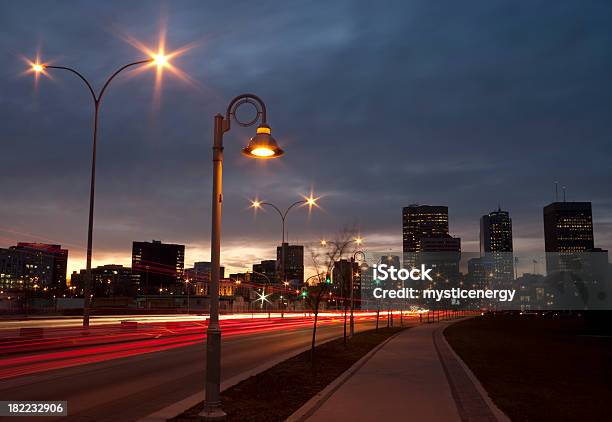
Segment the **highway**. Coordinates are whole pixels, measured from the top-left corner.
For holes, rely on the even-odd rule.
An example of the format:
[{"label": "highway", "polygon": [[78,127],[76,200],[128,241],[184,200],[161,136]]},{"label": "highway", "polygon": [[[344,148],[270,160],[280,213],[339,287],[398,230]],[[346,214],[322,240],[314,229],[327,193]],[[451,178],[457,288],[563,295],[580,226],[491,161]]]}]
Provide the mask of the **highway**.
[{"label": "highway", "polygon": [[[196,326],[162,328],[154,326],[118,334],[103,333],[98,340],[87,339],[88,344],[80,345],[64,335],[54,338],[52,343],[34,339],[27,343],[32,349],[25,353],[14,350],[0,358],[0,397],[4,400],[68,400],[68,420],[129,421],[136,420],[203,390],[205,370],[205,355],[204,328],[201,324]],[[226,380],[283,355],[310,345],[312,324],[310,318],[298,318],[221,321],[225,331],[222,349],[222,380]],[[317,338],[322,341],[342,335],[341,319],[329,317],[319,326]],[[373,316],[360,316],[356,321],[356,330],[372,329],[375,323]],[[65,345],[57,346],[58,337]]]}]

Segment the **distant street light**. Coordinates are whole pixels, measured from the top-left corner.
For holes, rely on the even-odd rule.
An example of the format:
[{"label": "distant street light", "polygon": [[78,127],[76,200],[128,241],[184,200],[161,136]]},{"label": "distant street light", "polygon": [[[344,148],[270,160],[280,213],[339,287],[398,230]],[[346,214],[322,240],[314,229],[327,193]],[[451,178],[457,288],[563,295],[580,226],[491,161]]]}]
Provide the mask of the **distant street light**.
[{"label": "distant street light", "polygon": [[84,289],[83,328],[89,328],[89,319],[91,296],[91,272],[92,250],[93,221],[94,215],[95,179],[97,136],[99,116],[99,111],[102,98],[112,80],[119,74],[126,69],[139,65],[149,63],[156,65],[158,69],[162,68],[168,64],[167,57],[162,54],[155,54],[150,58],[133,62],[125,65],[116,70],[106,81],[97,95],[91,83],[78,71],[70,67],[49,65],[37,62],[31,64],[31,69],[36,75],[43,74],[47,75],[47,70],[52,69],[56,69],[65,70],[71,72],[80,78],[85,84],[91,94],[94,106],[93,136],[92,151],[90,191],[87,246],[86,273]]},{"label": "distant street light", "polygon": [[278,213],[281,219],[282,227],[281,257],[281,282],[287,282],[286,278],[285,261],[285,244],[286,234],[285,225],[287,216],[290,210],[300,205],[307,205],[310,211],[314,205],[316,207],[318,206],[316,202],[319,198],[315,198],[311,192],[310,196],[306,197],[302,200],[297,201],[292,204],[283,211],[279,207],[272,203],[268,202],[263,202],[256,199],[251,201],[251,207],[255,210],[263,208],[263,206],[270,206]]},{"label": "distant street light", "polygon": [[[206,350],[206,378],[204,410],[198,415],[207,420],[221,420],[226,417],[221,407],[220,392],[221,364],[221,331],[219,323],[219,290],[221,229],[222,209],[222,173],[223,151],[223,134],[230,130],[232,118],[241,126],[246,127],[251,126],[261,119],[261,124],[257,127],[256,134],[242,151],[244,155],[252,158],[267,159],[275,158],[283,155],[283,150],[279,148],[271,134],[271,130],[267,123],[266,106],[260,98],[252,94],[243,94],[236,97],[229,103],[225,116],[218,114],[214,116],[213,171],[212,205],[211,254],[211,279],[209,296],[210,304],[210,313],[207,331]],[[249,104],[255,108],[256,114],[252,120],[244,122],[239,120],[236,114],[237,109],[244,104]]]},{"label": "distant street light", "polygon": [[[351,290],[350,295],[350,309],[349,338],[352,338],[354,334],[354,280],[355,274],[353,270],[353,266],[355,262],[358,255],[360,255],[365,262],[365,253],[359,250],[354,252],[353,256],[351,258],[351,262],[350,266],[351,274],[350,286]],[[360,238],[357,238],[360,240],[358,244],[362,243]]]}]

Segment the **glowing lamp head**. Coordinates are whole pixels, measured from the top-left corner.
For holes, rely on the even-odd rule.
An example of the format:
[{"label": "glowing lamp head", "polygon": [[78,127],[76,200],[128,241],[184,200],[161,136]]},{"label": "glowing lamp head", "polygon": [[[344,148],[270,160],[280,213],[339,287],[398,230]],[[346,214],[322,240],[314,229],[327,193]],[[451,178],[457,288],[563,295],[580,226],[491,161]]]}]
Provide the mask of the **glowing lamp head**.
[{"label": "glowing lamp head", "polygon": [[163,67],[167,65],[168,63],[168,57],[163,54],[159,53],[161,54],[156,54],[152,56],[153,64],[154,64],[159,67]]},{"label": "glowing lamp head", "polygon": [[253,200],[252,202],[251,200],[251,207],[254,208],[261,208],[261,202],[257,200]]},{"label": "glowing lamp head", "polygon": [[361,245],[363,243],[363,239],[361,237],[357,237],[355,240],[355,242],[357,245]]},{"label": "glowing lamp head", "polygon": [[279,157],[284,154],[283,149],[279,148],[275,140],[271,135],[271,130],[269,126],[265,125],[262,125],[257,128],[256,136],[252,137],[248,145],[242,150],[243,154],[252,158],[267,159]]},{"label": "glowing lamp head", "polygon": [[40,73],[44,71],[44,65],[39,63],[36,63],[32,64],[32,70],[36,73]]},{"label": "glowing lamp head", "polygon": [[316,198],[315,198],[311,196],[307,198],[306,199],[306,204],[310,206],[316,206]]}]

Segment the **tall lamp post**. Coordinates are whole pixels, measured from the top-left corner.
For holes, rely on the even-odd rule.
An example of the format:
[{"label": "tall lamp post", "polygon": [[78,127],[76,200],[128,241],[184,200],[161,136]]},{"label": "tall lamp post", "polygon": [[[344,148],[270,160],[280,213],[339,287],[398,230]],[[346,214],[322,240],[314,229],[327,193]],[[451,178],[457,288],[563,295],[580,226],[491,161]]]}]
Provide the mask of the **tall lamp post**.
[{"label": "tall lamp post", "polygon": [[129,68],[139,65],[149,63],[155,64],[160,68],[167,64],[167,57],[162,54],[158,54],[148,59],[141,60],[126,64],[114,72],[105,82],[100,91],[96,93],[91,83],[78,71],[70,67],[49,65],[38,63],[32,63],[32,71],[36,74],[46,74],[47,69],[57,69],[71,72],[83,81],[90,93],[94,104],[93,129],[92,150],[91,173],[89,203],[88,232],[87,244],[86,273],[84,289],[83,328],[89,328],[89,322],[91,291],[91,276],[92,244],[94,213],[95,181],[96,159],[97,136],[99,117],[99,112],[102,98],[112,80],[123,71]]},{"label": "tall lamp post", "polygon": [[[284,152],[278,146],[271,134],[271,130],[267,123],[266,106],[260,98],[252,94],[243,94],[234,98],[228,105],[225,116],[218,114],[214,116],[213,171],[212,205],[211,256],[210,311],[209,321],[207,330],[206,351],[206,379],[204,408],[200,414],[205,420],[221,420],[226,417],[221,407],[220,392],[221,340],[221,331],[219,323],[219,297],[220,255],[222,205],[222,173],[223,151],[223,135],[230,130],[232,118],[238,125],[245,127],[251,126],[261,120],[261,124],[257,127],[256,134],[241,152],[250,158],[269,159],[281,156]],[[249,104],[255,108],[256,114],[252,121],[240,121],[236,114],[237,109],[244,104]]]},{"label": "tall lamp post", "polygon": [[311,195],[302,200],[293,203],[283,211],[273,203],[256,200],[251,201],[251,207],[255,209],[260,209],[264,206],[268,206],[273,208],[277,212],[281,219],[282,231],[281,254],[281,281],[286,283],[285,256],[285,248],[286,230],[285,228],[287,215],[291,210],[300,205],[307,205],[311,208],[313,206],[317,206],[316,201],[319,198],[316,198]]},{"label": "tall lamp post", "polygon": [[350,295],[350,309],[349,338],[352,338],[354,334],[354,280],[355,274],[353,270],[354,263],[355,263],[358,255],[360,255],[362,260],[365,261],[365,253],[360,250],[355,251],[351,258],[351,262],[350,266],[351,272],[350,286],[351,290]]}]

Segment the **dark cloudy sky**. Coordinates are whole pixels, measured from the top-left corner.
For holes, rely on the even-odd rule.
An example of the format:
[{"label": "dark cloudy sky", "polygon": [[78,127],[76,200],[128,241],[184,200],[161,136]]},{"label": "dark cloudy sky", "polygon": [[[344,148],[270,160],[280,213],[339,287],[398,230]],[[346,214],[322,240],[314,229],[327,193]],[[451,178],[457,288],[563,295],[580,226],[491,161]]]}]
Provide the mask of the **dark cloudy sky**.
[{"label": "dark cloudy sky", "polygon": [[267,102],[273,132],[287,153],[282,160],[260,163],[242,157],[239,152],[254,131],[236,128],[226,136],[223,262],[235,269],[272,255],[280,234],[278,218],[273,212],[260,213],[255,220],[247,206],[251,196],[287,205],[313,189],[324,209],[308,214],[298,209],[288,218],[291,241],[308,242],[330,235],[344,225],[358,224],[371,249],[398,249],[401,242],[401,207],[414,203],[449,205],[452,233],[463,238],[463,250],[477,251],[478,218],[501,204],[513,216],[515,248],[527,252],[543,250],[542,207],[553,199],[553,181],[567,186],[567,199],[593,201],[596,246],[612,249],[612,4],[605,1],[448,1],[235,1],[231,2],[183,1],[160,3],[152,1],[5,1],[0,4],[0,55],[0,247],[20,241],[54,241],[70,248],[71,270],[82,265],[86,238],[92,104],[85,88],[73,75],[56,71],[35,83],[23,58],[34,58],[39,51],[43,61],[79,68],[98,88],[108,74],[121,65],[144,56],[124,39],[130,36],[155,49],[161,27],[166,25],[168,50],[194,43],[195,47],[172,62],[191,77],[189,82],[165,72],[159,101],[155,101],[153,70],[115,80],[103,102],[99,143],[94,263],[129,263],[132,240],[158,239],[187,244],[187,263],[209,259],[212,118],[236,93],[255,92]]}]

